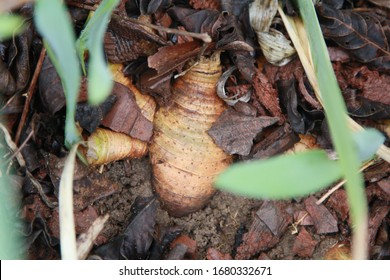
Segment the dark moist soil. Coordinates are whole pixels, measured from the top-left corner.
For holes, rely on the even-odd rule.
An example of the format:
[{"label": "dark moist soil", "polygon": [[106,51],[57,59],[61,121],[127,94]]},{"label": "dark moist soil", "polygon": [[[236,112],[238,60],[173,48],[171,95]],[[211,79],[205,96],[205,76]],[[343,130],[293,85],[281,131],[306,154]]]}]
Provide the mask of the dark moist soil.
[{"label": "dark moist soil", "polygon": [[[240,239],[240,233],[248,229],[253,219],[253,215],[263,201],[248,199],[223,192],[217,192],[205,208],[187,216],[180,218],[171,217],[167,212],[159,207],[157,213],[157,225],[163,227],[178,226],[184,229],[182,233],[187,235],[196,241],[198,251],[197,259],[205,259],[207,248],[214,248],[223,253],[233,254],[235,247],[235,241]],[[101,234],[108,240],[123,232],[129,221],[131,214],[131,206],[137,196],[145,197],[153,195],[151,179],[151,167],[148,158],[115,162],[107,167],[104,172],[108,172],[113,180],[121,184],[121,190],[117,193],[95,203],[100,214],[109,213],[110,218]],[[281,238],[277,245],[266,252],[270,259],[287,259],[296,258],[292,252],[293,243],[297,235],[292,224]],[[322,259],[326,251],[346,238],[340,233],[328,235],[316,235],[311,227],[305,227],[318,243],[311,259]]]}]

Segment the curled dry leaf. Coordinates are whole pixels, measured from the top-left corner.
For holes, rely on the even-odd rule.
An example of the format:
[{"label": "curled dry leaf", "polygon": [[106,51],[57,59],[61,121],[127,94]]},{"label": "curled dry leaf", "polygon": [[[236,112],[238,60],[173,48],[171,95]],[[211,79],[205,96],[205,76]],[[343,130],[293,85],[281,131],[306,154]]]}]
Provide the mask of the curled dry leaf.
[{"label": "curled dry leaf", "polygon": [[296,51],[291,45],[291,41],[286,38],[282,32],[270,27],[277,12],[278,4],[278,0],[256,0],[250,4],[249,12],[250,18],[250,23],[255,32],[256,32],[257,38],[263,53],[266,58],[270,63],[280,66],[284,65],[291,61]]},{"label": "curled dry leaf", "polygon": [[88,137],[86,150],[85,153],[86,158],[89,164],[93,165],[97,165],[106,164],[115,161],[127,158],[138,158],[143,157],[147,152],[148,148],[146,142],[133,138],[125,134],[112,131],[106,129],[98,128],[92,135]]},{"label": "curled dry leaf", "polygon": [[158,110],[155,117],[153,138],[150,147],[150,156],[153,168],[153,179],[155,189],[167,210],[174,216],[182,216],[198,210],[204,206],[215,191],[212,185],[214,178],[231,163],[232,157],[215,145],[207,131],[226,107],[224,102],[216,95],[216,84],[221,74],[221,69],[219,53],[214,53],[210,58],[202,57],[199,62],[191,67],[184,76],[179,77],[174,83],[172,91],[172,105],[168,107],[163,107]]},{"label": "curled dry leaf", "polygon": [[263,117],[248,116],[238,112],[230,108],[225,110],[218,119],[208,131],[208,133],[213,139],[217,145],[223,149],[226,153],[231,154],[248,155],[250,152],[253,145],[253,140],[264,128],[275,124],[278,120],[278,118],[265,116]]},{"label": "curled dry leaf", "polygon": [[234,66],[224,72],[218,81],[217,86],[217,95],[227,103],[227,104],[231,106],[235,105],[238,101],[247,102],[250,100],[251,94],[251,90],[249,89],[242,93],[240,92],[232,96],[228,96],[225,90],[225,85],[227,80],[230,76],[237,68]]}]

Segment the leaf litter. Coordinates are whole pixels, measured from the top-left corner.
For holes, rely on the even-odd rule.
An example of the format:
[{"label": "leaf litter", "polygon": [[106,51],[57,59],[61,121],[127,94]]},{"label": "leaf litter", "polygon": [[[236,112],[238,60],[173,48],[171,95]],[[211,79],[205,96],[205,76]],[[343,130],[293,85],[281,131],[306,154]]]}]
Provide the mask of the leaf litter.
[{"label": "leaf litter", "polygon": [[[233,66],[238,69],[223,85],[227,97],[250,92],[231,108],[227,109],[209,132],[220,147],[235,155],[236,160],[262,159],[285,152],[309,137],[317,142],[313,146],[331,147],[321,108],[315,98],[299,60],[290,53],[287,61],[282,58],[281,66],[275,66],[264,58],[249,20],[249,1],[195,1],[143,1],[141,8],[124,1],[111,21],[105,40],[105,50],[109,62],[124,64],[129,81],[157,100],[159,106],[169,105],[170,86],[175,76],[183,73],[185,63],[198,57],[200,52],[207,54],[216,49],[223,50],[222,65],[224,72]],[[350,237],[349,217],[345,191],[341,189],[332,194],[324,204],[317,205],[318,194],[301,200],[283,201],[263,201],[238,197],[228,193],[217,192],[204,209],[182,218],[174,218],[162,209],[154,196],[148,155],[141,159],[128,159],[106,164],[101,170],[84,168],[81,164],[76,168],[74,190],[76,226],[77,234],[85,233],[96,218],[105,214],[111,216],[96,241],[90,257],[113,259],[305,259],[336,258],[341,254],[348,257]],[[332,7],[327,6],[330,0],[316,6],[336,74],[350,113],[366,125],[379,126],[376,121],[389,119],[388,68],[388,19],[385,14],[378,14],[370,5],[386,6],[386,1],[359,1],[364,12],[352,10],[351,1],[339,1]],[[29,257],[33,259],[58,258],[58,224],[56,204],[61,163],[66,152],[63,146],[63,119],[65,101],[60,80],[47,58],[38,81],[40,94],[32,106],[33,110],[21,138],[21,143],[28,133],[34,132],[21,154],[27,159],[27,167],[41,186],[39,190],[28,179],[23,185],[23,212],[30,243]],[[148,141],[151,135],[151,123],[136,103],[130,89],[116,85],[111,96],[115,96],[105,108],[89,108],[82,103],[88,99],[84,79],[80,94],[78,119],[87,136],[99,125]],[[19,93],[27,87],[35,59],[42,45],[31,39],[33,32],[27,31],[11,42],[1,43],[0,92],[8,103],[2,104],[2,112],[8,114],[8,129],[12,129],[21,110],[10,105],[16,100],[22,101]],[[370,203],[370,243],[372,247],[372,258],[389,258],[389,167],[386,162],[369,168],[366,173],[367,193]],[[128,15],[137,16],[143,13],[142,22],[160,23],[169,28],[173,22],[179,29],[194,32],[208,32],[214,42],[207,45],[190,37],[152,29],[126,19]],[[72,1],[72,15],[75,19],[77,29],[82,27],[89,10],[100,1]],[[262,33],[269,33],[273,30],[289,38],[279,22],[270,20]],[[349,30],[347,37],[340,37],[339,30]],[[30,6],[26,5],[19,12],[28,14]],[[333,29],[336,22],[341,29]],[[182,7],[176,2],[187,2]],[[264,43],[260,43],[265,55]],[[287,0],[286,9],[291,9]]]}]

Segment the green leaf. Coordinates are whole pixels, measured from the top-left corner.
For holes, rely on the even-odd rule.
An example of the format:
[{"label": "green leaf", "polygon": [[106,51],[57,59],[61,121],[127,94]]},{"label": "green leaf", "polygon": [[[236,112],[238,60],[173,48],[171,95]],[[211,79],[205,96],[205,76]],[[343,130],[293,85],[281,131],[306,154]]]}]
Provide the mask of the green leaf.
[{"label": "green leaf", "polygon": [[88,22],[77,41],[77,52],[82,62],[83,60],[84,51],[89,50],[88,84],[88,94],[89,102],[94,105],[98,105],[104,101],[110,93],[113,85],[112,76],[106,63],[104,55],[103,44],[104,35],[112,12],[119,2],[119,0],[103,0]]},{"label": "green leaf", "polygon": [[0,41],[3,40],[7,39],[19,33],[23,30],[23,18],[19,16],[10,14],[0,14]]},{"label": "green leaf", "polygon": [[217,177],[215,184],[217,188],[237,194],[253,198],[272,199],[283,199],[294,198],[304,196],[318,191],[341,178],[341,170],[338,162],[329,159],[324,151],[318,150],[308,151],[308,152],[279,156],[264,160],[240,163],[233,165]]},{"label": "green leaf", "polygon": [[65,7],[60,0],[37,0],[35,6],[34,13],[35,11],[34,19],[38,30],[44,39],[48,54],[56,69],[62,81],[66,99],[66,113],[65,136],[65,142],[68,148],[80,140],[80,135],[76,127],[75,120],[75,116],[77,100],[80,83],[80,77],[81,73],[79,64],[75,49],[75,36],[70,18]]},{"label": "green leaf", "polygon": [[353,133],[353,137],[358,150],[359,157],[362,162],[366,161],[372,158],[380,146],[384,143],[385,139],[384,135],[377,130],[372,128],[368,128],[361,131],[355,132]]}]

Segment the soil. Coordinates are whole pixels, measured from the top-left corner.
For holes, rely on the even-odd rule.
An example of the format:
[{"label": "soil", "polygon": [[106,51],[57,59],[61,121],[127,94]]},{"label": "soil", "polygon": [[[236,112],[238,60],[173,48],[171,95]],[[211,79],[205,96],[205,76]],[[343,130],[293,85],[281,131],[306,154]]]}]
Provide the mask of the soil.
[{"label": "soil", "polygon": [[[157,212],[157,223],[159,227],[179,226],[183,230],[182,234],[186,234],[196,242],[198,254],[196,259],[206,259],[207,248],[213,248],[225,254],[232,254],[237,246],[236,241],[240,240],[240,235],[248,229],[253,219],[254,213],[262,202],[261,200],[249,199],[224,192],[217,191],[205,208],[187,216],[179,218],[172,217],[159,205]],[[121,190],[117,193],[96,202],[96,207],[101,214],[109,213],[110,217],[102,233],[103,237],[108,240],[123,232],[129,221],[131,214],[131,205],[138,196],[147,197],[153,195],[151,168],[148,157],[141,159],[119,161],[107,166],[107,171],[113,181],[120,182]],[[291,224],[287,231],[282,235],[278,244],[267,252],[268,257],[272,259],[281,259],[302,258],[295,256],[292,249],[297,232]],[[318,242],[311,259],[323,259],[327,251],[347,238],[341,233],[324,235],[315,234],[314,229],[308,228],[313,239]],[[292,202],[295,208],[300,208],[300,202]]]}]

